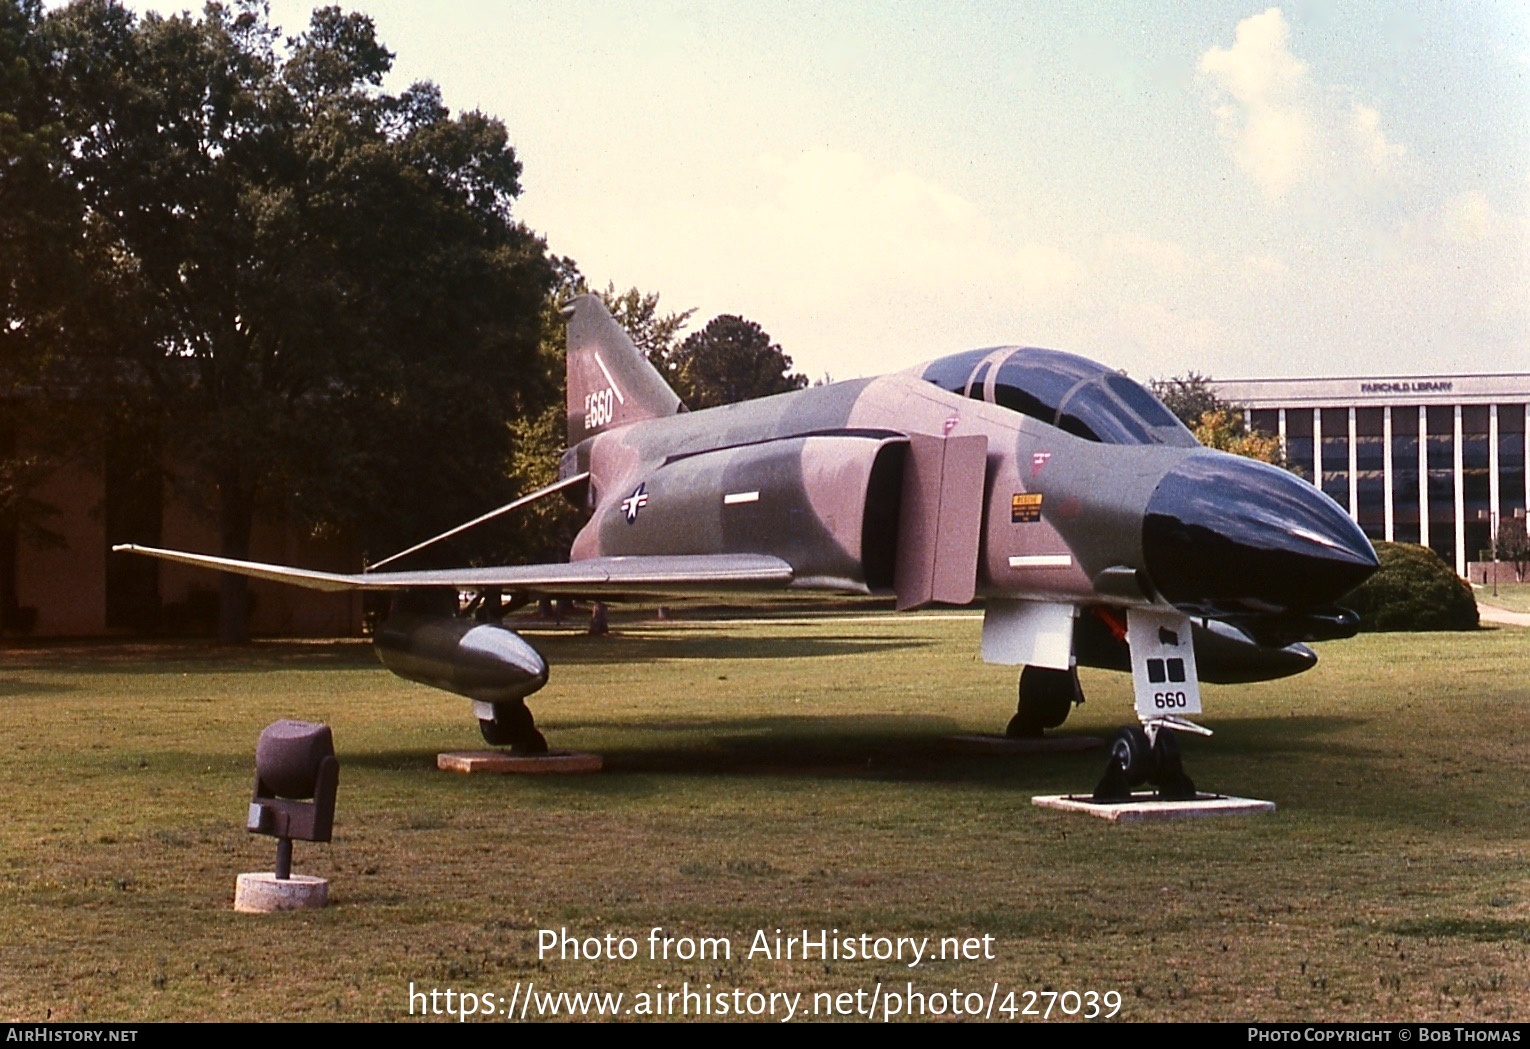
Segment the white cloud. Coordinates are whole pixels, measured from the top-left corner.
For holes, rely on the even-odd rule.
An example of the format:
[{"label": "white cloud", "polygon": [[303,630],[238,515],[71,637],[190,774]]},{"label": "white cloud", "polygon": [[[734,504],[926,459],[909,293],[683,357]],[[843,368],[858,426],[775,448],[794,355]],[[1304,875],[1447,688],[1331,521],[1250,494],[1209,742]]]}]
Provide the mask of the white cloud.
[{"label": "white cloud", "polygon": [[1402,158],[1405,152],[1402,146],[1389,141],[1381,130],[1381,119],[1379,111],[1354,101],[1351,105],[1352,132],[1364,160],[1368,162],[1372,170],[1378,173],[1386,173],[1394,162]]},{"label": "white cloud", "polygon": [[1486,195],[1479,191],[1467,191],[1453,197],[1446,202],[1439,215],[1439,229],[1447,240],[1460,244],[1471,243],[1484,240],[1493,234],[1500,221]]},{"label": "white cloud", "polygon": [[800,281],[845,289],[890,284],[956,290],[967,285],[1009,287],[1029,295],[1053,295],[1066,287],[1076,274],[1077,265],[1058,247],[1009,235],[966,199],[907,170],[882,171],[854,152],[814,148],[788,160],[767,157],[764,164],[775,186],[749,218],[763,250],[794,263]]},{"label": "white cloud", "polygon": [[1305,177],[1312,162],[1312,127],[1306,99],[1310,85],[1307,67],[1289,51],[1289,27],[1278,7],[1239,22],[1232,48],[1211,47],[1202,57],[1198,68],[1232,98],[1214,108],[1220,127],[1238,165],[1252,177],[1270,198],[1281,198],[1291,186]]},{"label": "white cloud", "polygon": [[1212,111],[1235,163],[1257,184],[1267,199],[1275,203],[1287,199],[1295,190],[1360,189],[1391,173],[1405,149],[1387,138],[1379,110],[1355,100],[1344,86],[1319,84],[1291,50],[1289,25],[1278,7],[1240,21],[1231,48],[1213,46],[1202,55],[1198,69],[1214,86],[1217,96]]}]

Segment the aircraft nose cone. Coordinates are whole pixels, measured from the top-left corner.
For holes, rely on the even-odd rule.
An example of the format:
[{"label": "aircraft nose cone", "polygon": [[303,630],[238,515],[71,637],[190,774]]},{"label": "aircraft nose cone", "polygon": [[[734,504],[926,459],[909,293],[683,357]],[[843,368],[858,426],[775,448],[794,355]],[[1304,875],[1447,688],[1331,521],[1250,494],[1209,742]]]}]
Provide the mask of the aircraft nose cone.
[{"label": "aircraft nose cone", "polygon": [[1142,531],[1147,573],[1163,597],[1182,609],[1211,614],[1284,611],[1328,605],[1369,577],[1378,564],[1373,547],[1354,521],[1322,492],[1288,472],[1266,464],[1218,453],[1189,456],[1162,479],[1149,501]]}]

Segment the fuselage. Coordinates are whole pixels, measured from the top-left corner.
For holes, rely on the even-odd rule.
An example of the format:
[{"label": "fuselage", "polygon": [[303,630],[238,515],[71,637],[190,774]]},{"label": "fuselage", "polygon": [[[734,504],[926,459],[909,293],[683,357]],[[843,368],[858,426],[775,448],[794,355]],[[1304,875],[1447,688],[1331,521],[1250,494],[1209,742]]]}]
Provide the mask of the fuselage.
[{"label": "fuselage", "polygon": [[[1048,354],[1081,368],[1092,363],[1051,352],[1002,348],[963,355],[880,378],[839,383],[720,408],[635,423],[585,440],[566,456],[564,471],[589,470],[591,518],[574,544],[573,557],[695,553],[768,553],[792,564],[799,587],[859,594],[892,592],[909,515],[910,435],[941,441],[982,439],[981,477],[966,485],[926,488],[916,499],[973,500],[980,514],[973,595],[1120,607],[1164,603],[1201,616],[1289,616],[1329,605],[1374,569],[1374,552],[1352,520],[1321,492],[1285,471],[1203,448],[1157,403],[1128,419],[1133,432],[1111,433],[1112,418],[1066,408],[1082,399],[1073,391],[1056,418],[1075,432],[1039,419],[1056,405],[1021,403],[1031,414],[995,402],[995,389],[1017,354]],[[1093,364],[1101,382],[1076,381],[1112,412],[1132,412],[1112,391],[1128,380]],[[1151,397],[1133,383],[1128,396]]]}]

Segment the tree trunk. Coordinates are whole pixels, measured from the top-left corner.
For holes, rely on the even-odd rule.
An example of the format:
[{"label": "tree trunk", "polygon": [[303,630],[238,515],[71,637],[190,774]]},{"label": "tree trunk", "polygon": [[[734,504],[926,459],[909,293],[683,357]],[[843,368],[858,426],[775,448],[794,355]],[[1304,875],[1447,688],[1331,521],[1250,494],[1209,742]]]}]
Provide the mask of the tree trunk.
[{"label": "tree trunk", "polygon": [[[219,484],[220,541],[220,556],[248,561],[253,520],[254,495],[249,485],[244,484],[236,468],[225,473]],[[249,641],[249,593],[247,577],[223,573],[220,578],[219,642],[225,644],[243,644]]]}]

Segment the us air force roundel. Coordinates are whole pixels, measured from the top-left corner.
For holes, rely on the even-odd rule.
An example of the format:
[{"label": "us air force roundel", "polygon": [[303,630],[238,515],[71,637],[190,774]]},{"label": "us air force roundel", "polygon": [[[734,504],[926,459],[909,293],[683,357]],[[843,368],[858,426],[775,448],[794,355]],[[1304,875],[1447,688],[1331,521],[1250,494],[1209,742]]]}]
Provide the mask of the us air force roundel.
[{"label": "us air force roundel", "polygon": [[630,524],[634,523],[640,510],[648,504],[648,496],[646,492],[646,482],[642,482],[632,495],[622,501],[621,508],[626,520]]}]

